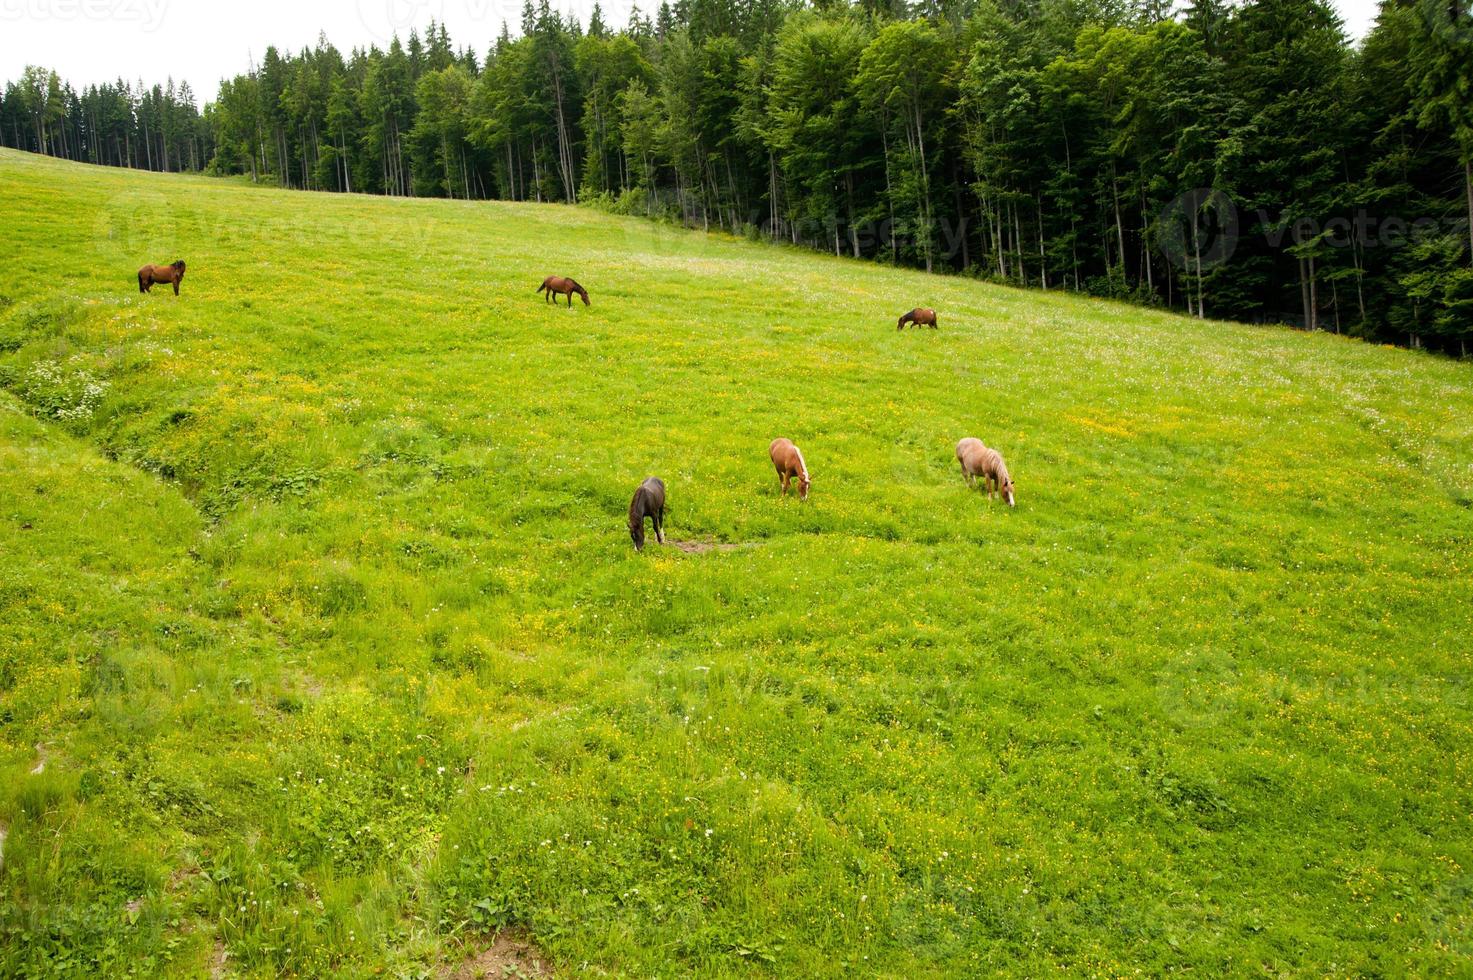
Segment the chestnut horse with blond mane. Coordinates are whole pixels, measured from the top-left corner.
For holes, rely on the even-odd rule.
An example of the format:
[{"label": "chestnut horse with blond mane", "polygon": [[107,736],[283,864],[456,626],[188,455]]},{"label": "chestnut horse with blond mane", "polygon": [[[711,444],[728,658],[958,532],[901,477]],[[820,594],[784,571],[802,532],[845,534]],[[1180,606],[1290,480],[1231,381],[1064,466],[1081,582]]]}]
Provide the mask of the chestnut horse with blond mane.
[{"label": "chestnut horse with blond mane", "polygon": [[153,284],[172,284],[174,295],[179,295],[179,286],[185,272],[185,263],[182,259],[167,266],[155,265],[145,265],[138,270],[137,276],[140,293],[145,293],[149,292]]},{"label": "chestnut horse with blond mane", "polygon": [[535,292],[541,292],[546,291],[546,299],[552,301],[556,305],[555,294],[563,295],[567,297],[569,309],[571,307],[573,294],[578,294],[586,306],[590,305],[587,291],[573,279],[559,276],[548,276]]},{"label": "chestnut horse with blond mane", "polygon": [[787,494],[792,480],[797,477],[800,500],[806,500],[811,483],[811,479],[801,452],[793,442],[786,438],[779,438],[772,441],[769,448],[769,454],[779,478],[783,497]]},{"label": "chestnut horse with blond mane", "polygon": [[979,476],[983,487],[987,489],[990,501],[999,492],[1010,507],[1015,505],[1014,484],[1001,454],[996,450],[986,446],[978,438],[968,437],[959,441],[956,447],[956,456],[960,464],[963,477],[969,487],[976,488]]}]

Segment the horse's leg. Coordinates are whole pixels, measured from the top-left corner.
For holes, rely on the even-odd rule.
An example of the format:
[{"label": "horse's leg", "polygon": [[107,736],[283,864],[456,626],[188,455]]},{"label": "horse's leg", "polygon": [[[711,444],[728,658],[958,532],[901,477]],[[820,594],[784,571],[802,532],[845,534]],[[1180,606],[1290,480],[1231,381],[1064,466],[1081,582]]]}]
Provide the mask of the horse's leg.
[{"label": "horse's leg", "polygon": [[179,287],[180,283],[177,278],[173,283],[173,292],[176,297],[179,295]]},{"label": "horse's leg", "polygon": [[658,543],[664,544],[663,531],[664,508],[662,506],[657,512],[655,520],[655,529]]}]

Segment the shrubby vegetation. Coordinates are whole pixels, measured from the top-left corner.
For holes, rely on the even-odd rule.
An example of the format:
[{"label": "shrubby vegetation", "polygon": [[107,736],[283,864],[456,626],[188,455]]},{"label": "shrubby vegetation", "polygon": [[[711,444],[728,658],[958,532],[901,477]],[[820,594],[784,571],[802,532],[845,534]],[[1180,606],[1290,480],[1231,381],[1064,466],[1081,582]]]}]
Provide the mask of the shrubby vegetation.
[{"label": "shrubby vegetation", "polygon": [[601,203],[870,258],[1158,304],[1221,318],[1285,322],[1464,352],[1473,326],[1473,16],[1437,0],[1387,1],[1369,38],[1353,50],[1327,0],[1195,0],[1175,17],[1160,0],[976,0],[824,2],[810,7],[772,0],[682,0],[612,31],[596,5],[585,25],[527,0],[517,38],[506,30],[484,55],[454,46],[444,27],[344,56],[326,40],[293,56],[269,49],[259,68],[227,80],[200,117],[187,90],[101,86],[78,94],[38,68],[7,89],[0,115],[7,144],[102,163],[247,174],[288,187],[410,195]]}]

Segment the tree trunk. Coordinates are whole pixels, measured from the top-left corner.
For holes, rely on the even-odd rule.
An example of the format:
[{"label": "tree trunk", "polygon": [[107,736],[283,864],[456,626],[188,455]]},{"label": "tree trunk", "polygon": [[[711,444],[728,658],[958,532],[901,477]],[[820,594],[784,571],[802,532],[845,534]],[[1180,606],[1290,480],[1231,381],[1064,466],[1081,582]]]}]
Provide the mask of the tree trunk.
[{"label": "tree trunk", "polygon": [[892,255],[892,264],[898,261],[897,248],[896,244],[890,154],[888,139],[888,117],[882,105],[881,114],[881,129],[885,168],[886,198],[889,226],[889,236]]},{"label": "tree trunk", "polygon": [[774,242],[780,234],[778,214],[777,187],[777,175],[774,153],[769,149],[769,205],[770,219],[769,236]]},{"label": "tree trunk", "polygon": [[1026,264],[1024,258],[1024,249],[1019,212],[1016,201],[1010,204],[1013,215],[1015,240],[1014,244],[1017,250],[1017,260],[1019,279],[1021,285],[1027,286],[1026,271]]},{"label": "tree trunk", "polygon": [[565,118],[563,89],[559,64],[554,59],[551,63],[556,108],[559,163],[563,181],[565,198],[568,203],[576,203],[576,190],[574,183],[572,156],[569,134]]},{"label": "tree trunk", "polygon": [[1036,192],[1035,199],[1037,222],[1038,251],[1040,262],[1040,271],[1042,288],[1046,291],[1049,287],[1047,272],[1047,265],[1044,235],[1044,223],[1041,208],[1041,195]]},{"label": "tree trunk", "polygon": [[1473,155],[1464,160],[1465,187],[1469,224],[1467,229],[1469,238],[1469,263],[1473,266]]},{"label": "tree trunk", "polygon": [[1128,270],[1125,257],[1126,250],[1123,232],[1123,221],[1120,208],[1117,179],[1114,174],[1112,165],[1112,191],[1118,247],[1118,254],[1121,271],[1121,282],[1127,282]]},{"label": "tree trunk", "polygon": [[1153,301],[1156,297],[1154,289],[1154,280],[1149,248],[1147,230],[1148,224],[1147,207],[1143,191],[1141,199],[1141,223],[1140,227],[1141,249],[1141,263],[1145,273],[1147,285]]},{"label": "tree trunk", "polygon": [[918,97],[912,102],[915,121],[917,142],[919,150],[919,164],[925,221],[925,250],[926,272],[932,272],[932,260],[931,241],[933,230],[932,212],[930,198],[929,178],[926,163],[926,153],[924,143],[923,122]]},{"label": "tree trunk", "polygon": [[1303,325],[1306,330],[1310,329],[1311,318],[1308,279],[1305,269],[1305,258],[1298,258],[1299,282],[1301,297]]},{"label": "tree trunk", "polygon": [[1341,333],[1341,329],[1340,314],[1338,300],[1338,279],[1331,278],[1332,294],[1332,308],[1334,315],[1334,331],[1337,335]]},{"label": "tree trunk", "polygon": [[1318,330],[1318,299],[1316,265],[1314,256],[1309,256],[1306,261],[1309,284],[1309,292],[1310,302],[1309,306],[1310,320],[1309,330]]},{"label": "tree trunk", "polygon": [[854,209],[854,195],[852,170],[846,170],[845,175],[848,225],[852,256],[856,259],[860,257],[860,251],[855,224]]},{"label": "tree trunk", "polygon": [[1199,208],[1194,207],[1192,213],[1192,232],[1195,261],[1195,275],[1197,287],[1197,317],[1201,319],[1205,318],[1205,289],[1202,272],[1201,247],[1199,229]]}]

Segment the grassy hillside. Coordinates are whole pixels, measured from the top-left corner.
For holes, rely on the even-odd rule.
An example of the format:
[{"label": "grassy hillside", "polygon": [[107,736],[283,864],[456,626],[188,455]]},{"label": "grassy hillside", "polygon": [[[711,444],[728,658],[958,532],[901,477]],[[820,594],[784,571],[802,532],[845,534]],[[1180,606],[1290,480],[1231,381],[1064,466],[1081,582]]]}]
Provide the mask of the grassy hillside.
[{"label": "grassy hillside", "polygon": [[[11,261],[0,308],[0,975],[426,974],[481,948],[495,928],[515,926],[567,974],[883,976],[1201,972],[1465,974],[1473,968],[1473,601],[1473,367],[1325,336],[1195,321],[1109,304],[902,272],[557,207],[327,196],[85,167],[0,151],[0,232]],[[951,452],[965,434],[1003,450],[1019,487],[1014,511],[964,489]],[[667,481],[669,545],[634,554],[623,521],[631,491],[650,473]],[[809,503],[780,499],[765,447],[778,434],[798,442],[814,475]],[[134,269],[182,256],[189,264],[181,295],[137,293]],[[553,310],[532,289],[553,271],[584,282],[593,306]],[[939,308],[940,330],[895,332],[895,316],[918,303]]]}]

